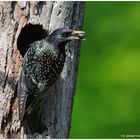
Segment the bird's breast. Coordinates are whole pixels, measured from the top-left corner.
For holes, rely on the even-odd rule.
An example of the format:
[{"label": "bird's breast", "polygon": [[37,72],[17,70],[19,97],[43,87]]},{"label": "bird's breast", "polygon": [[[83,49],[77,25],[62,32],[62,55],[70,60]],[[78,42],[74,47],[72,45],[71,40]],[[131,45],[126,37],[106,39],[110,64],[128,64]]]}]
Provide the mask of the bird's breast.
[{"label": "bird's breast", "polygon": [[42,83],[47,85],[48,86],[52,85],[58,77],[60,74],[63,68],[65,60],[65,55],[61,54],[56,55],[56,54],[51,53],[47,54],[48,53],[43,53],[43,54],[39,56],[41,57],[36,58],[36,56],[32,56],[32,59],[31,57],[28,65],[27,63],[28,70],[32,78],[33,77],[37,83]]},{"label": "bird's breast", "polygon": [[65,59],[63,55],[57,56],[53,56],[53,54],[52,54],[50,55],[49,55],[45,58],[43,59],[42,57],[43,61],[41,62],[40,60],[41,64],[41,72],[42,70],[41,76],[42,74],[41,78],[41,82],[43,82],[47,84],[48,85],[54,84],[52,83],[57,79],[60,74],[62,70],[64,65]]}]

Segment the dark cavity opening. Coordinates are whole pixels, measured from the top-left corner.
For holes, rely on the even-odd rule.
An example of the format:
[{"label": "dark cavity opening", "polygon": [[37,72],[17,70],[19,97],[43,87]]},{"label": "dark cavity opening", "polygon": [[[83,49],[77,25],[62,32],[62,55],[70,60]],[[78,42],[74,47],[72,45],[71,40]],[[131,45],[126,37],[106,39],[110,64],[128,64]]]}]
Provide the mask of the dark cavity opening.
[{"label": "dark cavity opening", "polygon": [[29,48],[29,45],[34,42],[38,40],[44,39],[48,34],[43,28],[42,25],[38,25],[28,24],[22,29],[17,41],[17,47],[20,52],[21,55],[24,56],[26,52]]}]

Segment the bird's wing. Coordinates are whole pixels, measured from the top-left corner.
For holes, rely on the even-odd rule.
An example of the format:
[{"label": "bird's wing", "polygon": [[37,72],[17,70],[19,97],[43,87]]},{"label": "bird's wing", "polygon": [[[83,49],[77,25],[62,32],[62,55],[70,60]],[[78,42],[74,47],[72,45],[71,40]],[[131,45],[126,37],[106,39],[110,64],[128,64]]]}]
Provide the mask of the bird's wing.
[{"label": "bird's wing", "polygon": [[28,95],[33,93],[35,90],[37,86],[37,83],[30,77],[26,71],[26,67],[24,62],[26,61],[26,56],[24,59],[23,66],[20,76],[18,83],[17,90],[18,101],[19,107],[19,119],[22,121],[23,118],[25,113],[26,103]]},{"label": "bird's wing", "polygon": [[[19,114],[20,120],[22,120],[24,116],[25,112],[26,105],[26,101],[28,97],[28,95],[33,93],[35,94],[36,89],[37,91],[37,86],[38,86],[36,81],[39,79],[32,79],[34,78],[30,76],[34,74],[38,72],[34,72],[35,69],[36,71],[36,66],[37,66],[36,62],[39,61],[38,58],[33,58],[33,55],[34,57],[36,53],[36,57],[39,53],[40,52],[44,50],[42,48],[45,46],[43,45],[48,45],[46,46],[50,47],[46,42],[42,40],[43,41],[37,41],[31,44],[30,47],[26,53],[24,57],[22,70],[20,76],[18,83],[17,93],[19,105]],[[27,56],[28,54],[32,56],[32,59],[31,57],[29,61]],[[27,71],[27,65],[31,68],[29,73],[29,71]],[[34,59],[34,61],[30,61],[33,59]],[[39,78],[36,76],[35,76],[35,77]]]},{"label": "bird's wing", "polygon": [[26,102],[28,96],[29,95],[24,92],[25,91],[20,91],[22,92],[19,94],[21,94],[19,98],[18,97],[19,109],[19,120],[22,121],[24,117],[25,112]]}]

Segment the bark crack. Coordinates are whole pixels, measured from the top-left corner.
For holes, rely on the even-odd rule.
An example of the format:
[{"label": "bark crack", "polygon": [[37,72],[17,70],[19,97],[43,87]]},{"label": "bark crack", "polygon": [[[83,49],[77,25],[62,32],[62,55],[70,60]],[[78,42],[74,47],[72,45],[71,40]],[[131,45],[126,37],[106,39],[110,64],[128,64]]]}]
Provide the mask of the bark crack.
[{"label": "bark crack", "polygon": [[8,63],[8,57],[9,51],[8,53],[9,49],[7,47],[5,59],[4,73],[4,78],[5,76],[3,87],[3,94],[4,92],[4,91],[8,77],[8,73],[7,69]]}]

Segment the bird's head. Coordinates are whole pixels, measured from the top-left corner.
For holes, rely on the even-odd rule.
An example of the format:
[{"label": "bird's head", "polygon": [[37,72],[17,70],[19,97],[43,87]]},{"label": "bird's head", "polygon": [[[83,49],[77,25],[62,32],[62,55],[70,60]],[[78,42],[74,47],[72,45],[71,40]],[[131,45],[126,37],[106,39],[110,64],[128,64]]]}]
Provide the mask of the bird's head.
[{"label": "bird's head", "polygon": [[66,43],[70,42],[72,40],[80,40],[84,38],[84,33],[86,33],[82,31],[78,31],[64,28],[60,28],[58,29],[57,29],[51,33],[48,37],[48,41],[51,43],[54,43],[58,45],[62,45],[60,44],[66,45]]}]

